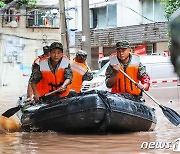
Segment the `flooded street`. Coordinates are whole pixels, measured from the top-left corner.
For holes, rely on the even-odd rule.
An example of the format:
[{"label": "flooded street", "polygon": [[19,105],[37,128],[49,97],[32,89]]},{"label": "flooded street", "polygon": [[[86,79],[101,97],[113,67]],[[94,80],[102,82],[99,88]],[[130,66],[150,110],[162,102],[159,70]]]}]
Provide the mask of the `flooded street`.
[{"label": "flooded street", "polygon": [[[155,130],[151,132],[138,132],[134,133],[114,134],[88,135],[73,135],[65,134],[54,132],[35,132],[31,133],[27,132],[16,132],[12,133],[0,134],[0,154],[20,154],[29,153],[33,154],[48,153],[105,153],[136,153],[140,154],[149,153],[173,153],[173,143],[168,142],[173,142],[178,138],[180,138],[180,129],[172,124],[167,120],[159,107],[153,102],[148,98],[146,98],[148,104],[156,109],[157,119],[158,121]],[[0,112],[1,114],[8,109],[16,106],[16,102],[20,96],[26,92],[26,83],[29,77],[19,77],[15,78],[13,77],[14,84],[6,84],[8,85],[0,88]],[[159,89],[158,91],[160,94],[165,96],[165,100],[162,97],[158,98],[157,91],[154,89],[150,91],[151,95],[155,97],[160,103],[173,109],[180,113],[180,108],[178,96],[171,89],[167,89],[167,92],[164,93],[164,90]],[[164,149],[141,149],[141,144],[144,142],[165,142],[170,145],[170,148]],[[172,100],[173,102],[169,104],[169,100]],[[14,119],[18,120],[15,114]],[[169,95],[171,97],[166,97]]]},{"label": "flooded street", "polygon": [[[180,153],[180,0],[0,0],[0,154],[176,154]],[[32,85],[28,90],[32,89],[36,99],[25,100],[29,78]],[[111,90],[118,93],[127,92],[136,95],[143,93],[143,98],[129,95],[110,94]],[[150,130],[152,131],[124,132],[128,130],[132,131],[141,130]],[[82,94],[77,94],[82,84]],[[148,92],[143,91],[149,88],[149,82],[151,86]],[[103,130],[111,131],[111,133],[103,132]],[[106,90],[108,93],[97,90]],[[29,132],[25,130],[32,130],[35,132]],[[92,131],[93,133],[83,133]],[[73,132],[68,134],[63,132]]]}]

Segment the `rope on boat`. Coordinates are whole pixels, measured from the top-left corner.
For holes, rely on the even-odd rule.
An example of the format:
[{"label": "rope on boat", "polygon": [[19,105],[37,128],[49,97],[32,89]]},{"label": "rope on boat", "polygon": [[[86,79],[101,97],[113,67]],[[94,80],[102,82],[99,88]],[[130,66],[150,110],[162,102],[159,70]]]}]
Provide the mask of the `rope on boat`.
[{"label": "rope on boat", "polygon": [[105,94],[100,92],[100,91],[97,92],[98,96],[99,96],[106,107],[106,111],[104,115],[104,117],[102,121],[100,126],[100,130],[105,131],[106,130],[108,125],[109,125],[110,121],[110,115],[112,111],[112,109],[108,99]]}]

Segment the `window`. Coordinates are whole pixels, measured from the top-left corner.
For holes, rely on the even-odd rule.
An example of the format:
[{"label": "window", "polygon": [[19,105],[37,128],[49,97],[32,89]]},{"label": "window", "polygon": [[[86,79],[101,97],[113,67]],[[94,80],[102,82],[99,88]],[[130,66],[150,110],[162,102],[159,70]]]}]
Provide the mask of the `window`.
[{"label": "window", "polygon": [[6,27],[17,27],[19,22],[20,16],[19,17],[18,12],[19,11],[15,10],[15,8],[10,8],[10,9],[6,11],[3,15],[2,22],[2,26],[4,27],[8,26]]},{"label": "window", "polygon": [[[143,18],[143,23],[150,23],[150,22],[154,21],[154,22],[163,22],[163,21],[166,21],[166,19],[165,19],[165,12],[164,12],[164,8],[162,4],[160,4],[160,2],[158,0],[142,0],[142,13],[144,17],[148,18],[148,19]],[[149,21],[148,19],[150,19]],[[151,19],[152,21],[150,21]]]},{"label": "window", "polygon": [[38,9],[34,10],[28,10],[27,13],[28,11],[27,22],[27,26],[30,27],[59,27],[59,14],[57,9]]},{"label": "window", "polygon": [[117,14],[116,5],[107,5],[107,23],[108,27],[116,27],[117,25]]},{"label": "window", "polygon": [[90,22],[91,28],[99,28],[97,29],[103,28],[116,27],[117,23],[117,11],[116,11],[117,9],[116,4],[112,4],[108,5],[104,7],[99,8],[95,8],[91,9],[91,13],[90,20],[91,20]]},{"label": "window", "polygon": [[151,55],[154,51],[154,44],[146,44],[146,53],[147,55]]}]

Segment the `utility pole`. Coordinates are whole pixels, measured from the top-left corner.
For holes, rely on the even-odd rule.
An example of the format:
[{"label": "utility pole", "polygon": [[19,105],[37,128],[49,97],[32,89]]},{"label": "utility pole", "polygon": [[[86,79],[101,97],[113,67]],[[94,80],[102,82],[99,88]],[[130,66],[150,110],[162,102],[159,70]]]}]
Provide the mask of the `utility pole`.
[{"label": "utility pole", "polygon": [[89,0],[81,0],[82,8],[82,50],[88,51],[87,52],[87,62],[91,69],[92,66],[91,63],[91,49],[90,34],[90,24],[89,9]]},{"label": "utility pole", "polygon": [[65,5],[64,0],[59,0],[59,5],[60,19],[60,28],[61,38],[61,42],[63,45],[64,50],[66,55],[69,56],[70,56],[69,52],[68,41],[67,31],[66,27],[67,29],[66,24],[65,9]]}]

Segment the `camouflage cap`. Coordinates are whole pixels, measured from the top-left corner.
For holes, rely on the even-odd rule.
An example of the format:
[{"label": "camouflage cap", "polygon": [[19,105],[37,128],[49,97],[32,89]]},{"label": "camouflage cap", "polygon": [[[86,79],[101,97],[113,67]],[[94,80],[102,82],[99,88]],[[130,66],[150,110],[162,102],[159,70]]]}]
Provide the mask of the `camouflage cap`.
[{"label": "camouflage cap", "polygon": [[50,51],[51,51],[56,48],[62,49],[63,51],[63,45],[59,42],[53,42],[50,46]]},{"label": "camouflage cap", "polygon": [[49,46],[44,46],[43,49],[43,53],[46,54],[49,52],[50,52]]},{"label": "camouflage cap", "polygon": [[129,42],[127,41],[120,41],[122,42],[117,42],[116,45],[116,49],[121,48],[130,48]]},{"label": "camouflage cap", "polygon": [[83,50],[78,50],[76,54],[76,57],[78,55],[87,56],[87,52]]},{"label": "camouflage cap", "polygon": [[87,52],[83,50],[78,50],[76,54],[76,58],[79,60],[81,60],[85,61],[87,57]]}]

